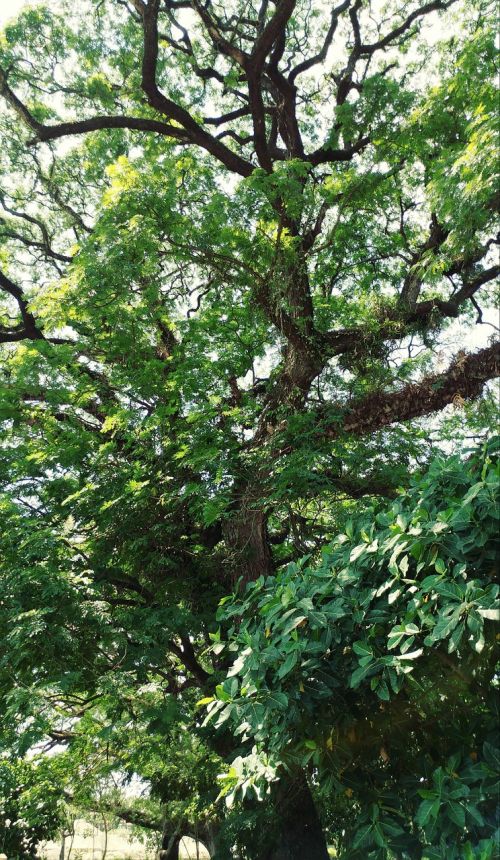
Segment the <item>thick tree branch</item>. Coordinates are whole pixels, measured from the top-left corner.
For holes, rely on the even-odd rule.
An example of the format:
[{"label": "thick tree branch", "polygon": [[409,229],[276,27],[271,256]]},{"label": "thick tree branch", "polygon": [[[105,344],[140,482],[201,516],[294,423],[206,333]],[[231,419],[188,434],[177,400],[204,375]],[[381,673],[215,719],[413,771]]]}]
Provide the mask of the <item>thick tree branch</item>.
[{"label": "thick tree branch", "polygon": [[13,230],[6,229],[1,227],[2,220],[0,217],[0,237],[12,239],[22,244],[29,249],[41,251],[45,256],[55,261],[67,263],[72,262],[72,257],[60,253],[53,250],[50,246],[45,243],[23,235]]},{"label": "thick tree branch", "polygon": [[98,130],[117,128],[153,132],[178,139],[182,142],[186,142],[186,137],[181,128],[169,124],[146,118],[115,115],[92,117],[84,120],[63,122],[53,125],[44,125],[37,120],[9,86],[5,72],[0,68],[0,93],[23,121],[35,134],[35,139],[44,142],[57,139],[66,136],[83,134]]},{"label": "thick tree branch", "polygon": [[474,353],[468,354],[464,352],[459,353],[445,373],[429,375],[419,382],[410,384],[398,391],[392,392],[376,391],[356,401],[347,409],[341,406],[334,412],[329,411],[323,422],[323,429],[318,432],[327,438],[334,439],[344,434],[362,435],[375,432],[390,424],[402,422],[425,416],[441,410],[453,403],[474,399],[480,395],[486,383],[499,375],[500,344],[498,343]]},{"label": "thick tree branch", "polygon": [[220,24],[208,11],[209,4],[204,5],[198,0],[193,0],[192,6],[199,16],[206,28],[208,34],[217,50],[224,55],[232,59],[243,69],[248,61],[249,57],[247,53],[234,45],[224,36]]},{"label": "thick tree branch", "polygon": [[370,144],[370,138],[367,134],[359,137],[355,143],[348,147],[340,149],[333,148],[328,145],[324,145],[313,152],[306,156],[306,160],[314,166],[326,163],[334,163],[351,161],[355,155],[363,151]]},{"label": "thick tree branch", "polygon": [[59,261],[68,263],[72,261],[72,257],[56,251],[52,248],[49,232],[47,227],[41,219],[20,211],[14,209],[6,203],[4,194],[0,190],[0,203],[2,207],[7,213],[15,218],[34,226],[39,230],[42,237],[42,241],[38,241],[18,233],[12,230],[8,226],[8,222],[4,222],[4,219],[0,217],[0,225],[4,223],[7,225],[7,229],[2,229],[2,235],[7,237],[16,239],[26,245],[38,248],[51,258]]},{"label": "thick tree branch", "polygon": [[200,664],[197,659],[192,644],[187,636],[181,639],[182,648],[173,641],[169,641],[169,648],[173,654],[175,654],[182,663],[199,683],[202,687],[211,676]]},{"label": "thick tree branch", "polygon": [[199,126],[187,111],[161,94],[156,85],[155,72],[158,46],[157,41],[156,17],[151,25],[153,7],[145,19],[149,22],[149,30],[145,25],[145,47],[143,69],[143,87],[150,104],[166,117],[178,123],[180,126],[147,118],[123,116],[104,116],[92,117],[84,120],[63,122],[53,125],[44,125],[36,119],[8,85],[5,72],[0,69],[0,92],[22,120],[35,134],[35,139],[45,142],[67,136],[83,134],[100,130],[118,128],[156,133],[176,140],[183,144],[193,144],[198,145],[208,151],[230,170],[244,176],[249,176],[254,167],[235,153]]},{"label": "thick tree branch", "polygon": [[252,50],[251,60],[257,76],[261,73],[266,58],[271,51],[276,41],[285,30],[296,4],[296,0],[280,0],[276,5],[276,11],[257,39]]},{"label": "thick tree branch", "polygon": [[444,228],[438,221],[433,211],[429,235],[428,239],[423,244],[417,253],[413,255],[412,265],[404,281],[399,300],[401,305],[412,308],[417,302],[422,285],[422,277],[418,270],[418,264],[422,262],[426,255],[430,251],[436,251],[443,243],[449,235],[449,231]]},{"label": "thick tree branch", "polygon": [[[131,807],[124,806],[121,802],[114,803],[103,799],[99,799],[89,805],[90,810],[100,813],[106,812],[130,824],[159,832],[163,832],[163,819],[155,816],[145,811]],[[68,803],[78,803],[78,799],[65,790],[64,794],[65,798]]]},{"label": "thick tree branch", "polygon": [[500,266],[495,264],[464,283],[462,287],[450,299],[442,299],[434,298],[419,302],[406,310],[398,310],[394,315],[388,314],[376,333],[370,333],[363,327],[327,332],[323,336],[326,351],[332,357],[357,351],[363,348],[363,344],[367,344],[371,338],[375,338],[377,342],[398,340],[410,333],[412,326],[427,326],[438,318],[457,318],[460,313],[460,309],[467,300],[472,299],[482,286],[496,279],[500,274]]},{"label": "thick tree branch", "polygon": [[500,274],[500,265],[496,264],[484,270],[471,279],[466,281],[460,289],[448,300],[432,299],[418,303],[408,317],[408,321],[411,322],[429,319],[436,310],[443,317],[458,317],[461,307],[468,299],[472,299],[481,287],[490,282],[494,281]]},{"label": "thick tree branch", "polygon": [[22,322],[19,324],[7,327],[5,326],[0,326],[0,343],[12,343],[24,340],[45,340],[53,344],[71,343],[71,341],[65,338],[51,337],[46,337],[42,330],[38,325],[32,313],[29,311],[28,306],[23,290],[11,280],[0,269],[0,290],[10,295],[16,302],[18,306]]},{"label": "thick tree branch", "polygon": [[230,170],[242,176],[249,176],[253,170],[251,163],[245,160],[228,148],[219,140],[211,135],[196,122],[189,112],[175,102],[165,96],[158,87],[156,75],[158,55],[158,20],[159,0],[150,0],[147,7],[143,7],[142,17],[143,21],[144,39],[142,70],[142,88],[148,100],[149,104],[169,119],[179,123],[185,131],[188,141],[203,148]]},{"label": "thick tree branch", "polygon": [[28,309],[28,304],[21,288],[8,278],[4,273],[0,271],[0,289],[14,298],[18,306],[22,321],[23,327],[22,329],[16,326],[11,329],[0,329],[0,342],[13,342],[25,339],[37,340],[44,339],[44,335],[37,325],[34,317]]}]

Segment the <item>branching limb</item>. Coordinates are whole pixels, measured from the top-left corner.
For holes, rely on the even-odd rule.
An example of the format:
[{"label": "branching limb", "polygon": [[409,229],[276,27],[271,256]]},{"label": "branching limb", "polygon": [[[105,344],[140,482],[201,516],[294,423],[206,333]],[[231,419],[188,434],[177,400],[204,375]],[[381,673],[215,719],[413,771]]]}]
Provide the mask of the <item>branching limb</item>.
[{"label": "branching limb", "polygon": [[[334,439],[346,433],[354,435],[362,435],[375,432],[389,425],[422,417],[440,411],[454,402],[474,399],[480,395],[486,383],[499,375],[500,344],[498,343],[474,353],[460,352],[445,373],[429,375],[419,382],[410,384],[397,391],[389,392],[380,391],[372,393],[354,402],[347,410],[341,405],[332,413],[332,422],[325,414],[322,428],[319,433],[329,439]],[[339,421],[339,411],[343,419]]]},{"label": "branching limb", "polygon": [[17,285],[0,270],[0,290],[8,294],[16,301],[22,321],[22,326],[14,326],[11,328],[0,328],[0,342],[16,342],[24,339],[39,340],[44,339],[44,336],[37,324],[34,317],[28,309],[28,305],[23,290]]},{"label": "branching limb", "polygon": [[289,81],[293,84],[298,76],[315,66],[323,62],[326,58],[337,28],[340,14],[349,7],[351,0],[343,0],[345,1],[332,9],[329,27],[321,49],[317,54],[298,64],[291,72],[289,76]]}]

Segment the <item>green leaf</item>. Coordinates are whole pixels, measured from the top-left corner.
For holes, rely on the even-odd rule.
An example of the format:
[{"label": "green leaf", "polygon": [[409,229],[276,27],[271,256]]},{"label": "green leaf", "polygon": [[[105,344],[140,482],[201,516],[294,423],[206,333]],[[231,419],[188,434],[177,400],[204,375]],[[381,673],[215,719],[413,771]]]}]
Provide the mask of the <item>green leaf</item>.
[{"label": "green leaf", "polygon": [[372,831],[372,824],[368,824],[363,826],[358,829],[352,843],[353,850],[357,850],[362,847],[369,844],[370,839],[369,838]]},{"label": "green leaf", "polygon": [[446,565],[443,559],[439,557],[435,560],[434,566],[438,574],[444,575],[446,572]]},{"label": "green leaf", "polygon": [[289,702],[288,696],[284,693],[279,691],[273,691],[269,696],[269,701],[271,704],[276,706],[280,709],[287,709]]},{"label": "green leaf", "polygon": [[225,690],[222,684],[220,684],[215,687],[216,698],[221,701],[226,702],[230,702],[231,698],[230,694]]},{"label": "green leaf", "polygon": [[277,675],[280,679],[284,677],[294,668],[298,661],[298,654],[296,650],[289,653],[284,661],[278,670]]},{"label": "green leaf", "polygon": [[350,553],[349,562],[353,563],[358,560],[360,556],[366,552],[366,544],[361,544],[354,548]]},{"label": "green leaf", "polygon": [[368,644],[364,642],[354,642],[352,646],[354,652],[361,656],[368,656],[372,657],[373,655],[372,650]]},{"label": "green leaf", "polygon": [[462,501],[462,505],[465,506],[469,504],[473,499],[477,497],[477,496],[484,486],[484,482],[478,482],[471,487],[464,497]]},{"label": "green leaf", "polygon": [[487,741],[484,741],[482,749],[484,758],[489,767],[497,774],[500,772],[500,750]]},{"label": "green leaf", "polygon": [[431,821],[436,819],[440,808],[440,803],[439,799],[430,799],[422,801],[417,811],[416,818],[417,823],[422,827],[424,827]]},{"label": "green leaf", "polygon": [[291,619],[280,632],[281,636],[286,636],[292,631],[303,624],[307,620],[306,616],[302,615],[298,615]]},{"label": "green leaf", "polygon": [[211,703],[215,700],[215,697],[211,696],[212,697],[205,697],[201,699],[196,702],[196,707],[202,707],[207,705]]},{"label": "green leaf", "polygon": [[449,818],[461,828],[465,828],[465,810],[462,804],[449,801],[446,805],[446,810]]},{"label": "green leaf", "polygon": [[376,690],[377,695],[381,700],[388,701],[390,700],[390,694],[389,689],[385,681],[381,679],[381,681],[377,687]]},{"label": "green leaf", "polygon": [[483,827],[485,826],[485,822],[483,817],[481,813],[475,804],[471,802],[468,802],[466,808],[466,812],[474,821],[478,826]]},{"label": "green leaf", "polygon": [[398,659],[401,660],[414,660],[421,656],[423,652],[422,648],[414,650],[414,651],[399,655]]},{"label": "green leaf", "polygon": [[361,682],[365,678],[371,673],[373,666],[372,662],[367,665],[360,667],[353,672],[350,679],[350,686],[355,689]]},{"label": "green leaf", "polygon": [[451,635],[449,639],[448,646],[448,653],[451,653],[456,650],[460,642],[462,637],[465,630],[465,622],[460,622],[455,629]]}]

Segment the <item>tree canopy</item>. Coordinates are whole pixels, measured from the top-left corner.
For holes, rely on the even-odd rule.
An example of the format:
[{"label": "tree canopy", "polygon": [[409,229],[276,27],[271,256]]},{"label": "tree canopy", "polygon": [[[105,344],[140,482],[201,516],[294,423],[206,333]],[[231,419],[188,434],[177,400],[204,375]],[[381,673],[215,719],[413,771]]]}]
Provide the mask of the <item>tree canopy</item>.
[{"label": "tree canopy", "polygon": [[[25,8],[0,34],[0,556],[2,653],[0,657],[0,838],[12,856],[24,857],[62,822],[65,804],[104,810],[162,837],[164,860],[175,860],[183,834],[200,839],[218,860],[327,860],[327,843],[343,858],[494,858],[496,849],[495,774],[497,767],[494,628],[499,606],[495,578],[497,461],[495,379],[498,374],[498,340],[487,318],[499,272],[496,251],[496,64],[493,4],[480,0],[302,2],[165,0],[60,0]],[[138,777],[146,795],[132,799],[119,788]]]}]

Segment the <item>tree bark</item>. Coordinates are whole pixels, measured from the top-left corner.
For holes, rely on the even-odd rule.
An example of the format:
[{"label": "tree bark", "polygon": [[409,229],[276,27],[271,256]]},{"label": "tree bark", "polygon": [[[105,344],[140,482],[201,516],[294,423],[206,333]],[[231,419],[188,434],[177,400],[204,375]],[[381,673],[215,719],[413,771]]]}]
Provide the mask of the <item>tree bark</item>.
[{"label": "tree bark", "polygon": [[171,831],[165,830],[162,837],[162,848],[158,851],[156,856],[157,860],[179,860],[179,852],[181,839],[181,835],[178,833],[171,834]]},{"label": "tree bark", "polygon": [[311,792],[303,772],[299,771],[292,777],[286,776],[280,780],[274,792],[274,801],[278,825],[273,834],[273,843],[260,855],[259,860],[330,860],[322,826],[318,816]]},{"label": "tree bark", "polygon": [[212,860],[240,860],[240,854],[234,852],[234,847],[229,847],[223,837],[221,840],[221,826],[214,824],[202,825],[199,838],[200,844],[204,846]]},{"label": "tree bark", "polygon": [[239,579],[243,589],[248,582],[255,581],[261,575],[270,575],[273,571],[273,562],[267,527],[267,518],[258,488],[248,486],[239,496],[235,505],[235,511],[223,526],[223,532],[228,551],[228,564],[231,568],[230,578],[234,586]]}]

